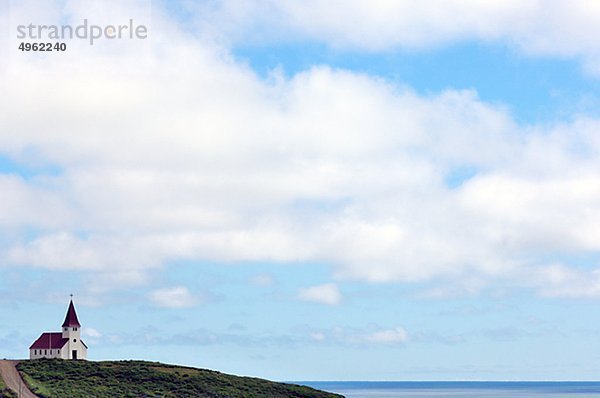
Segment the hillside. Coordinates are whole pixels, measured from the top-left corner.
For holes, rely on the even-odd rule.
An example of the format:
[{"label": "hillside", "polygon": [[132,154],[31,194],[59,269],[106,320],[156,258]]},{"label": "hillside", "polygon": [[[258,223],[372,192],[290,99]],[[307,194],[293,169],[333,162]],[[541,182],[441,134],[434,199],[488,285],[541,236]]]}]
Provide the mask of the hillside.
[{"label": "hillside", "polygon": [[139,361],[119,361],[101,362],[50,360],[20,361],[17,368],[32,391],[40,397],[51,398],[77,398],[150,397],[181,398],[192,397],[223,398],[227,397],[238,398],[268,397],[273,398],[338,398],[342,396],[316,390],[308,387],[273,382],[256,378],[233,376],[214,371]]},{"label": "hillside", "polygon": [[[18,381],[19,377],[18,373],[13,365],[15,365],[13,361],[5,360],[0,360],[0,398],[17,398],[17,394],[12,391],[9,387],[9,382],[15,390],[18,390],[20,385]],[[4,381],[8,379],[8,383]]]},{"label": "hillside", "polygon": [[1,377],[0,378],[0,398],[15,398],[18,396],[9,389],[7,387],[4,383]]}]

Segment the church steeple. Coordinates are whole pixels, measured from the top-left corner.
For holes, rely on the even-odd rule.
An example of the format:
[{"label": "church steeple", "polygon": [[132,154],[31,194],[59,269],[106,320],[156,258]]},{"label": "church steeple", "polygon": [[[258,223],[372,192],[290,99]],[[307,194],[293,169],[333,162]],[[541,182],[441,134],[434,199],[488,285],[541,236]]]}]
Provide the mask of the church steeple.
[{"label": "church steeple", "polygon": [[68,328],[73,327],[79,327],[81,326],[78,320],[74,305],[72,299],[71,299],[66,316],[65,320],[62,326],[63,328],[68,327]]},{"label": "church steeple", "polygon": [[71,294],[71,298],[65,320],[62,326],[62,337],[65,342],[62,351],[66,350],[66,359],[74,359],[83,358],[82,355],[84,355],[87,348],[80,338],[81,326],[77,316]]}]

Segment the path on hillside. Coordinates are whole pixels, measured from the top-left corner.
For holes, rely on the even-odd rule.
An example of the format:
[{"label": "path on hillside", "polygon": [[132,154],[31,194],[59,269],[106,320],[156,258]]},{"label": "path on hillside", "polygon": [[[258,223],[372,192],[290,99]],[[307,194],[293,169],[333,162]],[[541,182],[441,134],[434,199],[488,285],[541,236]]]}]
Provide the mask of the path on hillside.
[{"label": "path on hillside", "polygon": [[21,377],[16,368],[18,361],[8,360],[0,360],[0,376],[3,379],[5,384],[11,389],[16,392],[19,392],[19,388],[21,385],[21,398],[39,398],[29,390],[26,385],[22,380]]}]

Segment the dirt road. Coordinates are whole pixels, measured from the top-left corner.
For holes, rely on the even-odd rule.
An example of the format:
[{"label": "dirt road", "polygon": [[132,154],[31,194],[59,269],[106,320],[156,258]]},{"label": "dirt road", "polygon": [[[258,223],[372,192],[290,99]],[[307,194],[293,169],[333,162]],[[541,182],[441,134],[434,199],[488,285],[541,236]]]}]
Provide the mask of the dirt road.
[{"label": "dirt road", "polygon": [[4,381],[5,384],[11,389],[16,392],[19,392],[19,388],[21,388],[20,398],[37,398],[37,396],[30,391],[22,380],[16,368],[18,361],[6,360],[0,360],[0,376]]}]

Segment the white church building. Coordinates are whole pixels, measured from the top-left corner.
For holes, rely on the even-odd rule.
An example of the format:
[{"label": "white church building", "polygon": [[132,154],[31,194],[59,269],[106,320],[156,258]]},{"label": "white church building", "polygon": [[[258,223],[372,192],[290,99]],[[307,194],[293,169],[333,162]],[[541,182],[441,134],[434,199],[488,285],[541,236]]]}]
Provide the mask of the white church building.
[{"label": "white church building", "polygon": [[29,347],[30,359],[48,358],[71,359],[87,359],[87,347],[80,337],[80,332],[81,326],[78,319],[73,302],[71,299],[68,309],[65,320],[62,326],[62,332],[45,332]]}]

